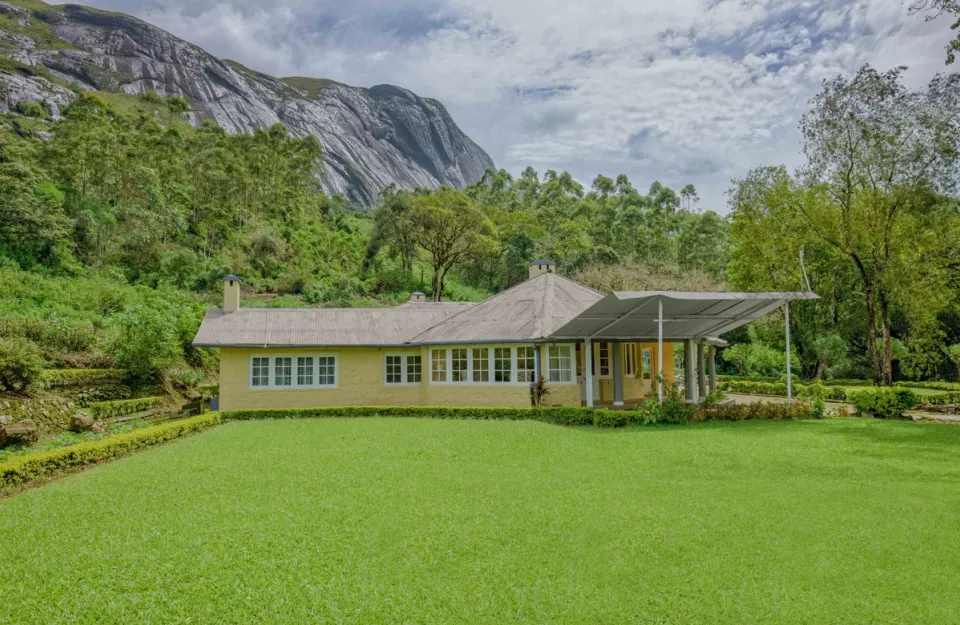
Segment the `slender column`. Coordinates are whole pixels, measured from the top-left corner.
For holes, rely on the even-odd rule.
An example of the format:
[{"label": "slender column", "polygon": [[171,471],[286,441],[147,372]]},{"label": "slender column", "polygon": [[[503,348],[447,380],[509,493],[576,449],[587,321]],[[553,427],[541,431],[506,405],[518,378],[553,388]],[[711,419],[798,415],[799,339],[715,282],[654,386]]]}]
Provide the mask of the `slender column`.
[{"label": "slender column", "polygon": [[693,339],[685,339],[684,362],[685,398],[687,402],[695,402],[697,399],[696,376],[696,347]]},{"label": "slender column", "polygon": [[657,363],[658,372],[657,377],[658,401],[659,405],[663,403],[663,314],[662,297],[658,297],[658,340]]},{"label": "slender column", "polygon": [[621,358],[621,344],[618,342],[612,342],[609,347],[612,351],[613,363],[614,393],[614,406],[624,406],[623,397],[622,363]]},{"label": "slender column", "polygon": [[698,385],[698,395],[701,401],[708,395],[707,387],[705,365],[705,351],[703,343],[697,343],[697,363]]},{"label": "slender column", "polygon": [[586,403],[587,407],[594,407],[593,388],[593,378],[592,367],[593,363],[592,346],[592,342],[589,338],[584,340],[584,365],[585,393]]},{"label": "slender column", "polygon": [[790,324],[790,314],[789,301],[786,301],[785,306],[785,323],[786,345],[786,358],[787,380],[787,402],[788,404],[792,403],[792,386],[791,363],[791,347]]},{"label": "slender column", "polygon": [[716,392],[717,388],[716,363],[715,360],[715,345],[710,345],[708,349],[709,356],[708,357],[709,379],[709,389],[710,393]]}]

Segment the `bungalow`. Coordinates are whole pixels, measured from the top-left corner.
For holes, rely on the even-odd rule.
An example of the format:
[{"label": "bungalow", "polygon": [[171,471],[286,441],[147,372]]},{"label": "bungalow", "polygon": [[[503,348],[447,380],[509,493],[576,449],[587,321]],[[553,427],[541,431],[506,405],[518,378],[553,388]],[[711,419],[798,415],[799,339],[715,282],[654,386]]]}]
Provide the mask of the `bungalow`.
[{"label": "bungalow", "polygon": [[422,293],[414,293],[407,303],[388,309],[276,309],[240,308],[240,280],[235,276],[224,277],[224,306],[207,311],[193,345],[220,348],[220,408],[302,408],[329,405],[448,405],[523,407],[531,405],[531,386],[542,377],[549,389],[545,405],[622,406],[636,404],[655,393],[662,398],[662,387],[656,380],[674,380],[674,343],[684,342],[685,386],[687,399],[693,402],[715,388],[714,346],[722,342],[714,337],[787,305],[791,300],[817,298],[813,293],[732,293],[620,292],[604,294],[556,274],[553,261],[531,262],[528,280],[479,303],[429,302]]}]

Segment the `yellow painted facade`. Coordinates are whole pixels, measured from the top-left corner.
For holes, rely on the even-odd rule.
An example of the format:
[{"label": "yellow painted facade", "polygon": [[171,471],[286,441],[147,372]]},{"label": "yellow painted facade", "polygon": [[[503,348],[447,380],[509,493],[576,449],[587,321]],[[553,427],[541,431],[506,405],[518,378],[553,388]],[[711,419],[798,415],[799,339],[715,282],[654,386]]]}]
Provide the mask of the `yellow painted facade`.
[{"label": "yellow painted facade", "polygon": [[[402,348],[349,347],[335,348],[220,348],[220,410],[290,408],[355,405],[395,405],[506,407],[529,407],[531,403],[529,383],[498,384],[436,383],[430,381],[429,346]],[[294,386],[278,388],[251,388],[251,364],[254,357],[290,356],[296,361],[296,356],[336,356],[336,387],[298,388]],[[642,374],[624,375],[624,403],[637,403],[644,395],[656,392],[657,344],[628,344],[621,349],[635,349],[635,361],[640,369],[643,349],[650,349],[652,369],[650,378],[645,380]],[[421,354],[421,380],[418,384],[386,385],[385,355]],[[550,406],[576,406],[581,404],[582,390],[576,379],[570,383],[548,383],[549,392],[543,403]],[[598,405],[613,403],[613,379],[602,379],[600,383],[600,395],[596,400]],[[673,380],[673,345],[665,344],[664,377]],[[547,349],[540,346],[540,371],[547,372]],[[582,350],[578,350],[577,372],[582,374],[583,360]]]}]

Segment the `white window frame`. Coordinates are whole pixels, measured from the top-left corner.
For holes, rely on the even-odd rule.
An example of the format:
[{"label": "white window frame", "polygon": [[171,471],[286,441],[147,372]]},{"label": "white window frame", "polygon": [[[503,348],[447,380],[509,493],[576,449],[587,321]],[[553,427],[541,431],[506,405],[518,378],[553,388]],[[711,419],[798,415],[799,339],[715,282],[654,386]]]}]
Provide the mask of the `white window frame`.
[{"label": "white window frame", "polygon": [[[612,369],[613,343],[607,342],[597,342],[597,349],[596,357],[597,365],[597,377],[600,379],[612,379]],[[602,356],[605,348],[606,356]],[[603,372],[606,367],[606,373]]]},{"label": "white window frame", "polygon": [[[555,343],[546,345],[546,374],[545,379],[548,384],[557,385],[571,385],[578,384],[576,370],[577,349],[575,344]],[[553,380],[552,375],[553,371],[562,372],[564,369],[552,369],[550,365],[550,352],[551,348],[560,348],[565,347],[569,348],[570,366],[568,370],[570,380],[567,381]],[[559,353],[557,358],[560,358]]]},{"label": "white window frame", "polygon": [[[384,385],[392,387],[405,386],[420,386],[424,376],[424,371],[422,353],[385,352],[383,359],[383,379]],[[401,357],[401,372],[402,382],[387,382],[387,359],[390,357]],[[409,360],[413,358],[421,358],[420,373],[421,382],[410,382],[411,364]]]},{"label": "white window frame", "polygon": [[[339,354],[330,352],[317,352],[313,353],[301,353],[251,354],[248,359],[248,389],[255,391],[274,391],[323,390],[336,389],[339,385]],[[298,385],[298,358],[313,357],[313,384],[307,385]],[[268,385],[253,386],[253,363],[255,358],[268,358]],[[291,358],[291,385],[276,385],[276,358]],[[320,369],[318,358],[333,358],[334,364],[334,384],[318,384]]]},{"label": "white window frame", "polygon": [[[485,344],[471,344],[433,345],[429,347],[427,367],[429,374],[429,385],[472,386],[492,386],[496,387],[515,386],[529,386],[531,382],[518,380],[517,357],[517,347],[536,347],[532,344],[510,344],[489,343]],[[510,380],[505,382],[495,382],[495,350],[498,348],[510,349]],[[452,353],[453,349],[465,349],[467,353],[467,368],[465,381],[455,383],[452,379]],[[487,360],[488,381],[474,381],[474,349],[487,349]],[[445,379],[441,381],[433,380],[434,350],[445,350]]]}]

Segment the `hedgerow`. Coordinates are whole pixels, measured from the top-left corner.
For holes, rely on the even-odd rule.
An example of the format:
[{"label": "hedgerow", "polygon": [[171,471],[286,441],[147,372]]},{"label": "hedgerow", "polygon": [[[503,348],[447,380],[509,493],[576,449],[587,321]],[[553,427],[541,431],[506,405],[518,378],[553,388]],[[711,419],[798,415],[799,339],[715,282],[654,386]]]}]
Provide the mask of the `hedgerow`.
[{"label": "hedgerow", "polygon": [[[728,392],[776,396],[787,396],[787,386],[785,382],[754,382],[737,380],[721,382],[717,385],[720,390]],[[847,393],[842,387],[822,386],[821,390],[822,398],[827,400],[846,401]],[[811,390],[814,385],[793,384],[793,393],[798,397],[811,397]]]},{"label": "hedgerow", "polygon": [[960,404],[960,391],[955,392],[946,392],[920,396],[917,398],[921,405],[933,405],[938,406]]},{"label": "hedgerow", "polygon": [[39,385],[46,389],[65,387],[101,384],[117,384],[123,381],[126,371],[119,369],[53,369],[43,371],[39,379]]},{"label": "hedgerow", "polygon": [[893,385],[899,387],[908,387],[951,392],[960,392],[960,383],[942,382],[898,382]]},{"label": "hedgerow", "polygon": [[200,416],[136,430],[101,440],[88,442],[38,453],[13,457],[0,465],[0,491],[9,490],[35,480],[51,477],[67,470],[127,455],[135,451],[209,428],[221,422],[220,413],[208,413]]},{"label": "hedgerow", "polygon": [[113,401],[99,402],[92,403],[89,407],[91,415],[97,419],[102,419],[122,416],[153,409],[161,407],[166,400],[162,397],[147,397],[134,399]]},{"label": "hedgerow", "polygon": [[879,418],[895,419],[904,417],[904,411],[914,408],[917,404],[917,395],[910,389],[894,387],[892,388],[876,388],[851,392],[848,399],[854,406],[859,414],[870,414]]}]

